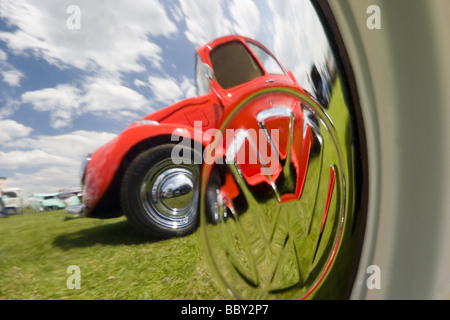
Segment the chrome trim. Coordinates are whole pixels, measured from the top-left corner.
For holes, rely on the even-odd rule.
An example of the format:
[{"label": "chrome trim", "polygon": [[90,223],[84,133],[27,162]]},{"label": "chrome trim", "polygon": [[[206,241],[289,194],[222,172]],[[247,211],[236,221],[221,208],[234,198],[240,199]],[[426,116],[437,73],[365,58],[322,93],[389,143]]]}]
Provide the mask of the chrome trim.
[{"label": "chrome trim", "polygon": [[91,153],[88,153],[82,163],[81,168],[81,184],[83,187],[84,183],[85,175],[88,164],[90,162],[91,158]]},{"label": "chrome trim", "polygon": [[[273,172],[269,169],[261,158],[261,155],[255,142],[250,137],[247,130],[239,130],[234,137],[233,141],[228,150],[226,154],[226,163],[229,164],[232,171],[239,184],[241,188],[244,188],[245,181],[242,175],[239,165],[241,161],[235,160],[237,155],[239,159],[238,153],[240,149],[247,139],[248,143],[249,141],[250,146],[253,150],[257,156],[261,164],[262,168],[261,174],[263,174],[268,177],[272,188],[280,201],[280,196],[277,187],[272,178]],[[278,153],[276,152],[276,148],[272,148],[272,150],[277,157],[277,161],[279,161]],[[250,198],[250,193],[246,195]]]},{"label": "chrome trim", "polygon": [[290,107],[284,106],[276,106],[269,109],[266,109],[258,113],[256,118],[258,122],[263,122],[268,119],[274,117],[291,117],[292,111]]},{"label": "chrome trim", "polygon": [[140,120],[135,123],[138,125],[159,125],[159,122],[151,120]]},{"label": "chrome trim", "polygon": [[[291,108],[284,106],[277,106],[272,108],[264,110],[258,113],[257,117],[258,125],[262,129],[264,134],[269,142],[271,147],[271,152],[277,156],[278,162],[280,157],[277,149],[273,141],[272,137],[267,128],[264,122],[266,120],[275,117],[289,117],[289,137],[285,164],[283,166],[282,171],[286,177],[291,177],[291,152],[294,135],[294,113]],[[277,193],[278,200],[280,201],[280,195]],[[276,191],[276,187],[274,190]]]}]

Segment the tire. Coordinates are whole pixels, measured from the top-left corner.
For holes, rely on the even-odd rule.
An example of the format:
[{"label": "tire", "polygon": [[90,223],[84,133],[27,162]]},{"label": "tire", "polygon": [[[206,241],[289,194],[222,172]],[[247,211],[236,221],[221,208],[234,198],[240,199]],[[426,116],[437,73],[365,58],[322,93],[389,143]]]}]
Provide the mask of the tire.
[{"label": "tire", "polygon": [[206,199],[206,203],[205,210],[207,221],[212,224],[217,224],[222,218],[219,212],[220,208],[219,208],[222,204],[220,193],[220,189],[223,184],[223,179],[220,173],[216,170],[210,174],[207,185],[205,197]]},{"label": "tire", "polygon": [[[225,180],[226,168],[218,166],[213,168],[210,174],[206,180],[206,185],[204,198],[205,198],[205,209],[206,222],[213,225],[216,225],[224,222],[228,217],[232,215],[231,209],[226,204],[227,199],[224,199],[224,195],[221,190],[224,184]],[[248,205],[242,195],[240,195],[233,200],[233,206],[241,211],[245,211],[247,209]]]},{"label": "tire", "polygon": [[[130,223],[137,228],[158,238],[165,238],[189,235],[197,228],[199,219],[198,207],[199,201],[199,187],[201,172],[201,165],[195,164],[191,157],[184,154],[172,156],[174,144],[166,144],[149,149],[139,154],[129,165],[122,181],[120,193],[122,208]],[[187,154],[194,155],[197,151],[191,149]]]}]

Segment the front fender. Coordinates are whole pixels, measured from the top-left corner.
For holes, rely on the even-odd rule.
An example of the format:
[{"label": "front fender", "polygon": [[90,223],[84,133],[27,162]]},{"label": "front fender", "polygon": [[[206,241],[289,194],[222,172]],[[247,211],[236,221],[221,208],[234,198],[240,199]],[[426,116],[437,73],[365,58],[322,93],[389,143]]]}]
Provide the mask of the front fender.
[{"label": "front fender", "polygon": [[[208,134],[199,128],[187,127],[181,127],[175,124],[160,124],[154,121],[140,120],[127,127],[124,131],[115,138],[95,151],[91,156],[91,158],[85,170],[83,192],[83,201],[86,207],[86,216],[99,216],[100,214],[96,209],[102,199],[110,188],[121,165],[125,158],[134,147],[145,141],[154,140],[159,137],[166,137],[165,143],[172,141],[176,144],[180,140],[189,139],[198,143],[204,147],[211,139]],[[112,199],[117,201],[119,196],[115,194]],[[166,140],[169,136],[169,141]],[[154,145],[158,144],[156,141]]]}]

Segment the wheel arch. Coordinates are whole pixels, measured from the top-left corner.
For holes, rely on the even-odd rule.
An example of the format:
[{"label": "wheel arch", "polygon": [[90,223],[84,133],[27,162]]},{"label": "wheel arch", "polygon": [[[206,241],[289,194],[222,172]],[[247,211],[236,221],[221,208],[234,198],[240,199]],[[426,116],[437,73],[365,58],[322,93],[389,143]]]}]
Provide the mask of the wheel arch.
[{"label": "wheel arch", "polygon": [[[190,143],[191,146],[195,148],[201,148],[202,153],[205,147],[202,142],[194,140],[190,136],[162,134],[161,135],[148,137],[136,143],[130,148],[126,152],[123,156],[106,191],[90,214],[89,216],[102,219],[115,218],[123,215],[120,200],[120,188],[122,180],[127,169],[130,164],[138,155],[147,150],[154,147],[165,144],[175,144],[179,142],[179,139],[183,139],[183,143]],[[178,139],[174,139],[174,137],[178,137]]]}]

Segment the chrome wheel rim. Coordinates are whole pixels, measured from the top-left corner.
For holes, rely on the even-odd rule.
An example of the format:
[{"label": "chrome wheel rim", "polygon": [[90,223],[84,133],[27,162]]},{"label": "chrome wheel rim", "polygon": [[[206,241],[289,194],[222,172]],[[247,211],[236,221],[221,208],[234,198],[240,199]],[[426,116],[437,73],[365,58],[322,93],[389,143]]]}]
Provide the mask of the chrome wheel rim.
[{"label": "chrome wheel rim", "polygon": [[160,225],[167,228],[174,229],[181,229],[189,226],[196,218],[198,207],[198,183],[200,175],[200,169],[196,164],[176,165],[172,159],[165,159],[152,167],[143,179],[140,188],[140,199],[142,207],[148,218]]}]

